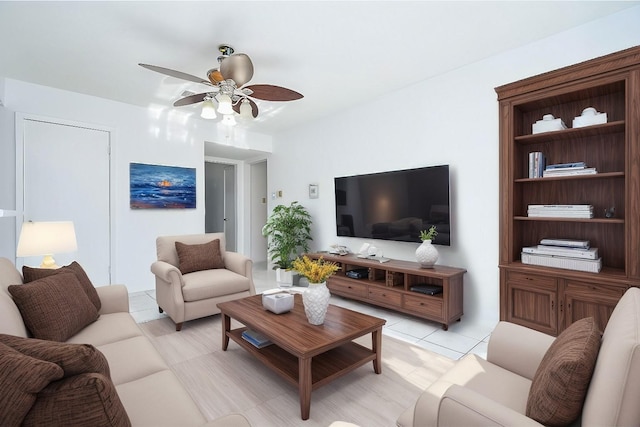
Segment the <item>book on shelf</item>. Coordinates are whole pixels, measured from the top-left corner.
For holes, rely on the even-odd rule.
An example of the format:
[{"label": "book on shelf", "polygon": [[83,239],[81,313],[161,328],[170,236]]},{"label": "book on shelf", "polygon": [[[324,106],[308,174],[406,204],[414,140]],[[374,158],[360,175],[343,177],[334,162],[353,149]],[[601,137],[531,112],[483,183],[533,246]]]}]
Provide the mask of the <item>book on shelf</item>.
[{"label": "book on shelf", "polygon": [[602,267],[602,258],[594,259],[594,260],[545,255],[544,255],[521,252],[521,260],[523,264],[527,264],[547,267],[551,267],[596,273],[600,272]]},{"label": "book on shelf", "polygon": [[589,211],[584,212],[564,211],[552,211],[548,212],[528,212],[528,216],[531,217],[557,218],[594,218],[593,212],[587,212]]},{"label": "book on shelf", "polygon": [[543,238],[540,242],[541,245],[559,246],[563,247],[576,248],[581,248],[586,249],[590,248],[590,241],[588,240],[571,239],[559,238]]},{"label": "book on shelf", "polygon": [[593,205],[528,205],[527,214],[531,217],[554,217],[577,218],[593,218]]},{"label": "book on shelf", "polygon": [[266,336],[258,332],[248,329],[242,332],[242,336],[245,340],[253,345],[258,348],[262,348],[267,346],[273,344]]},{"label": "book on shelf", "polygon": [[546,245],[536,245],[538,246],[524,247],[522,248],[522,252],[531,254],[555,256],[584,259],[598,259],[598,248],[587,248],[589,249],[554,246]]},{"label": "book on shelf", "polygon": [[551,164],[546,166],[545,170],[564,169],[562,170],[577,169],[582,169],[586,168],[586,163],[584,162],[569,162],[571,163]]},{"label": "book on shelf", "polygon": [[597,174],[596,168],[583,168],[581,169],[562,169],[544,170],[542,176],[545,177],[570,176],[585,175]]},{"label": "book on shelf", "polygon": [[593,205],[583,204],[548,204],[544,205],[540,204],[532,204],[528,205],[528,210],[582,210],[586,211],[593,210]]},{"label": "book on shelf", "polygon": [[545,168],[545,164],[546,162],[544,154],[541,152],[529,152],[529,178],[539,178],[543,176],[543,172]]}]

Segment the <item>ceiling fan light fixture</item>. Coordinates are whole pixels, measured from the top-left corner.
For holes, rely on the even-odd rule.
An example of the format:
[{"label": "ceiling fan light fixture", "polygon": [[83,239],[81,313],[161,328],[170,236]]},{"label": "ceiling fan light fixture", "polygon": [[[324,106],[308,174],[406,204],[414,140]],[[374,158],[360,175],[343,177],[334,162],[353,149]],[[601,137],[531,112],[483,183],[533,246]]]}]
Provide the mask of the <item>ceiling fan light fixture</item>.
[{"label": "ceiling fan light fixture", "polygon": [[227,114],[223,116],[222,123],[223,124],[227,126],[235,126],[237,123],[235,119],[233,114]]},{"label": "ceiling fan light fixture", "polygon": [[234,113],[232,106],[232,101],[229,95],[224,94],[220,94],[217,96],[218,106],[217,112],[224,115],[230,115]]},{"label": "ceiling fan light fixture", "polygon": [[250,103],[247,99],[243,99],[239,109],[240,111],[240,117],[244,119],[253,119],[252,108]]},{"label": "ceiling fan light fixture", "polygon": [[201,114],[201,117],[205,119],[214,119],[217,117],[214,104],[213,103],[211,99],[205,99],[203,103]]}]

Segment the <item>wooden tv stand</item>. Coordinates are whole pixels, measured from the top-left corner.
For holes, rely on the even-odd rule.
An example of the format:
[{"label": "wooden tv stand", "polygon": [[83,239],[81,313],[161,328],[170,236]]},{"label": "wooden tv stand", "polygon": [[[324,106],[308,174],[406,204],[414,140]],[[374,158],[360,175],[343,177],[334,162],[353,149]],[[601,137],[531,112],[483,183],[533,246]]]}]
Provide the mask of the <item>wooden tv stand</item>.
[{"label": "wooden tv stand", "polygon": [[[455,321],[459,321],[463,313],[463,277],[466,269],[437,265],[433,268],[421,268],[417,262],[394,260],[381,263],[377,260],[358,257],[352,254],[341,256],[324,253],[315,253],[307,255],[314,259],[321,258],[339,264],[341,269],[326,282],[333,294],[365,302],[441,323],[444,330],[448,330],[448,325]],[[428,295],[409,290],[412,286],[420,284],[433,285],[442,288],[442,292],[434,295]],[[361,268],[368,268],[368,277],[356,279],[347,276],[345,272]]]}]

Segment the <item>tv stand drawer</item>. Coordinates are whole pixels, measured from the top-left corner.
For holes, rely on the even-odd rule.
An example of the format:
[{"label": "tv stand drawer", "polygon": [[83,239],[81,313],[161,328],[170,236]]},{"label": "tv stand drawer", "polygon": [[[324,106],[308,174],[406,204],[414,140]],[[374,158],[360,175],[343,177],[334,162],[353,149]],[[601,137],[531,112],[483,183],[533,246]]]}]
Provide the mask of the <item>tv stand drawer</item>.
[{"label": "tv stand drawer", "polygon": [[366,298],[368,293],[367,292],[367,285],[362,283],[348,282],[343,282],[336,279],[329,279],[328,284],[329,290],[337,292],[335,293],[352,295],[357,297]]},{"label": "tv stand drawer", "polygon": [[421,315],[427,315],[437,317],[443,316],[443,302],[442,298],[405,295],[404,300],[403,308],[409,311],[417,313]]},{"label": "tv stand drawer", "polygon": [[369,286],[369,299],[375,301],[396,306],[401,306],[402,295],[398,292],[393,291],[386,288],[379,288],[375,286]]}]

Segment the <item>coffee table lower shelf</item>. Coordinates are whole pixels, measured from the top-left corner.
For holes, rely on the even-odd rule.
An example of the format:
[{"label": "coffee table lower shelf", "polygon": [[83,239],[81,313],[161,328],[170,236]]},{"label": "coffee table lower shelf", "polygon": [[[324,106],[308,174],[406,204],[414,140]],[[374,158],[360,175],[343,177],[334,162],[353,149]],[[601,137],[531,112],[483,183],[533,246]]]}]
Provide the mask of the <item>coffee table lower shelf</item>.
[{"label": "coffee table lower shelf", "polygon": [[[312,391],[371,361],[375,362],[376,356],[374,351],[356,343],[350,342],[312,357],[311,372]],[[253,355],[268,367],[294,386],[299,387],[299,362],[297,357],[274,344],[261,348],[257,348],[242,337],[242,332],[248,328],[239,328],[227,332],[228,337]]]}]

